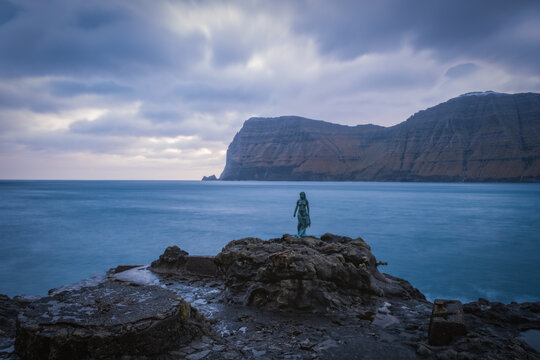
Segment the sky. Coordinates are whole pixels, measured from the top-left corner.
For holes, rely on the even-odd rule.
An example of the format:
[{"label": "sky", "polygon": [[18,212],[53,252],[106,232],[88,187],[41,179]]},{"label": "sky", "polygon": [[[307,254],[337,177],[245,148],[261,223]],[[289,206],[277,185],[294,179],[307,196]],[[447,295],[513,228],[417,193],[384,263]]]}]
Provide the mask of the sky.
[{"label": "sky", "polygon": [[467,92],[490,90],[509,93],[540,92],[540,0],[367,1],[287,0],[258,1],[86,0],[0,0],[0,179],[122,179],[191,180],[223,171],[227,147],[248,117],[294,115],[349,125],[365,124],[396,125],[416,112]]}]

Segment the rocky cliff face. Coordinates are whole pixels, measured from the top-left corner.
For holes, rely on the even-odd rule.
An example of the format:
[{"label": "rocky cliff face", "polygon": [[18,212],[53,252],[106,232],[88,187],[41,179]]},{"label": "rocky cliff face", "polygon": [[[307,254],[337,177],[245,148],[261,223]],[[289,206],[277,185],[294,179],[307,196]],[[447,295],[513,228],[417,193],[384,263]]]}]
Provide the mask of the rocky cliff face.
[{"label": "rocky cliff face", "polygon": [[372,125],[346,126],[291,116],[275,118],[252,118],[247,121],[229,146],[226,165],[220,180],[329,180],[424,181],[540,181],[540,94],[528,93],[511,95],[489,92],[466,94],[415,114],[403,123],[388,128]]}]

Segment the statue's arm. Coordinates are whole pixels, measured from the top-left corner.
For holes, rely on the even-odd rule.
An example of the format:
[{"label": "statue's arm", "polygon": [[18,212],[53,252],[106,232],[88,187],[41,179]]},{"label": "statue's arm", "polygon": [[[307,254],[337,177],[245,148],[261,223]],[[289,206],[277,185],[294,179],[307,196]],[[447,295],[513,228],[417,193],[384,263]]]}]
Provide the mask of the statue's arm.
[{"label": "statue's arm", "polygon": [[309,202],[307,201],[306,200],[307,213],[308,217],[310,213],[309,205]]},{"label": "statue's arm", "polygon": [[298,209],[298,202],[297,202],[294,212],[293,217],[295,217]]}]

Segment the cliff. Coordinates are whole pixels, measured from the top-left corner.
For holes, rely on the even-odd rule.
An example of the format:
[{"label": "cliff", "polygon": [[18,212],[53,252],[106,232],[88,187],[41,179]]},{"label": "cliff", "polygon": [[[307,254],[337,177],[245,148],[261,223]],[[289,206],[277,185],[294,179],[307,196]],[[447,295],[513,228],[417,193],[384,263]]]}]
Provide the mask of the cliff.
[{"label": "cliff", "polygon": [[220,180],[310,180],[333,181],[512,181],[535,182],[540,181],[540,94],[526,93],[512,95],[491,92],[466,94],[415,114],[406,121],[391,127],[369,125],[347,126],[293,116],[273,118],[252,118],[246,121],[228,148],[226,164]]}]

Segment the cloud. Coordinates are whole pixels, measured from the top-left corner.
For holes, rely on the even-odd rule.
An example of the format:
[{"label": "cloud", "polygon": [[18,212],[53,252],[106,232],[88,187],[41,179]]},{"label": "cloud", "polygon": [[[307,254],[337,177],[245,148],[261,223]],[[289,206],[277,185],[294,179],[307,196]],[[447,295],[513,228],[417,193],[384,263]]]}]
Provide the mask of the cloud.
[{"label": "cloud", "polygon": [[125,17],[119,12],[107,10],[103,10],[97,9],[98,10],[82,11],[76,15],[76,25],[81,28],[87,30],[94,30],[101,27],[113,24],[118,21],[120,21]]},{"label": "cloud", "polygon": [[114,2],[98,1],[93,3],[96,8],[89,8],[89,3],[77,0],[73,1],[53,0],[46,2],[29,1],[24,3],[24,12],[14,20],[4,25],[0,34],[0,46],[3,54],[0,58],[0,75],[5,77],[14,76],[66,75],[77,76],[84,74],[110,76],[116,74],[132,74],[161,67],[170,67],[181,68],[199,59],[202,55],[202,34],[195,32],[172,36],[169,30],[161,25],[158,16],[147,16],[152,14],[145,2]]},{"label": "cloud", "polygon": [[15,4],[10,1],[6,0],[0,0],[0,26],[1,26],[8,22],[16,17],[21,10],[21,8]]},{"label": "cloud", "polygon": [[479,69],[478,66],[473,63],[463,63],[465,64],[460,64],[452,67],[447,70],[445,75],[450,78],[458,78],[470,75],[475,72]]},{"label": "cloud", "polygon": [[[4,177],[91,177],[120,177],[148,178],[148,170],[157,178],[197,178],[223,170],[227,146],[244,121],[252,116],[298,115],[351,125],[373,123],[388,126],[401,122],[417,111],[437,104],[462,93],[489,89],[502,92],[540,91],[540,26],[537,20],[540,13],[540,3],[533,1],[508,2],[496,0],[490,3],[455,1],[442,3],[423,0],[412,3],[393,0],[328,2],[324,0],[251,2],[136,0],[105,1],[55,0],[45,2],[22,0],[15,2],[0,0],[0,166]],[[41,166],[42,161],[50,163],[49,169]]]},{"label": "cloud", "polygon": [[[511,68],[517,64],[538,72],[540,65],[534,58],[540,56],[540,45],[538,41],[540,26],[537,20],[540,13],[540,2],[531,0],[512,2],[501,0],[492,1],[488,4],[478,1],[455,1],[437,2],[422,0],[412,3],[393,0],[383,0],[375,2],[361,1],[344,1],[332,3],[321,0],[297,3],[295,27],[298,31],[314,35],[324,52],[330,53],[343,59],[350,59],[372,52],[390,52],[404,44],[410,44],[415,50],[431,50],[438,59],[456,60],[462,57],[479,58],[502,64]],[[528,24],[527,30],[523,29],[524,24]]]},{"label": "cloud", "polygon": [[86,84],[82,82],[74,81],[54,81],[50,83],[51,90],[53,94],[62,97],[71,97],[83,94],[89,94],[110,95],[130,93],[133,90],[128,87],[120,85],[112,81],[104,81],[91,84]]}]

